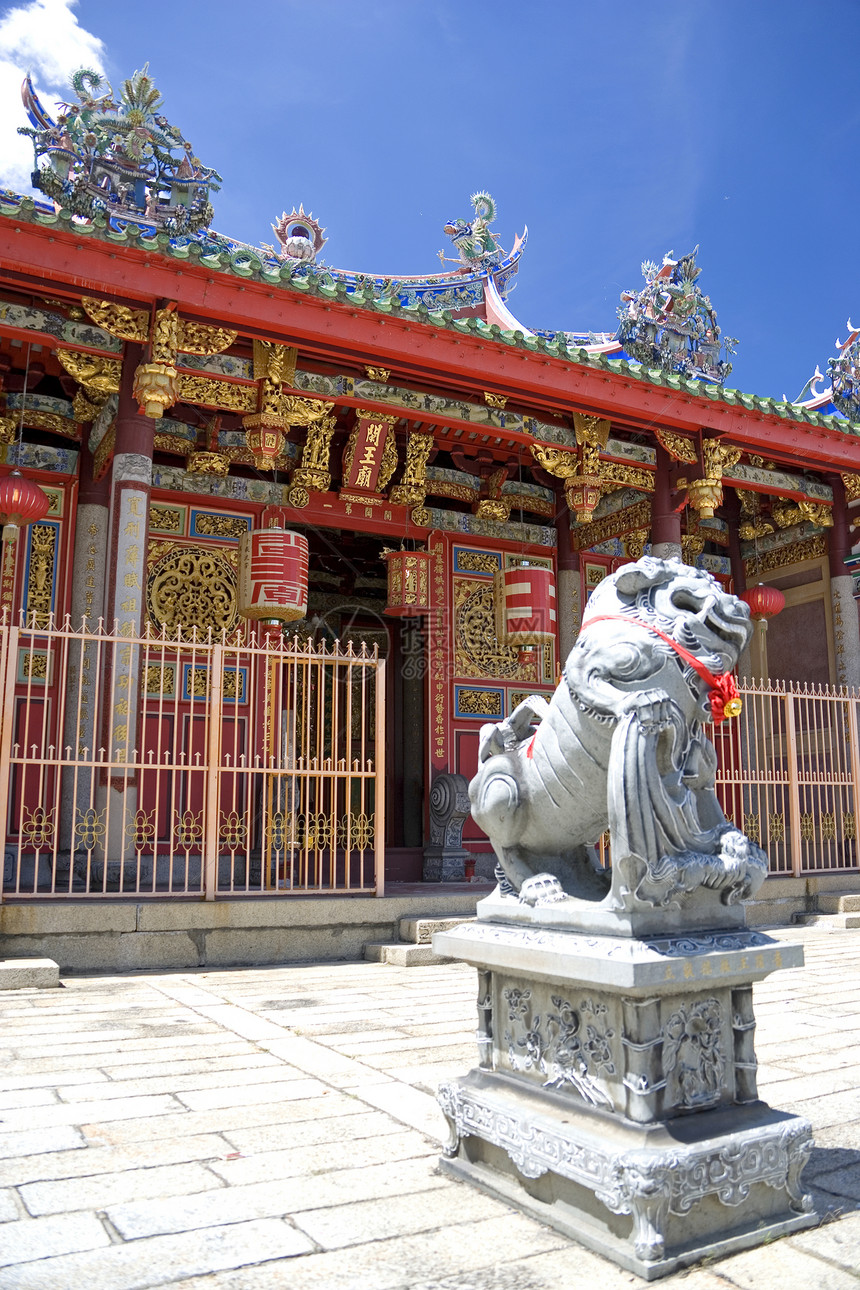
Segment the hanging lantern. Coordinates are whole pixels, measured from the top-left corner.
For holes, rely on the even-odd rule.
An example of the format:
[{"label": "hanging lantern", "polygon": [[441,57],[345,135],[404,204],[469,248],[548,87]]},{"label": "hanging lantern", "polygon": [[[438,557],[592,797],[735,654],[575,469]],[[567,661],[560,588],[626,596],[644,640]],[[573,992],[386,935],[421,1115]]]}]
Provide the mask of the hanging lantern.
[{"label": "hanging lantern", "polygon": [[494,592],[496,616],[496,633],[500,642],[514,647],[546,644],[555,640],[557,619],[555,583],[551,569],[542,567],[522,565],[497,571],[494,578]]},{"label": "hanging lantern", "polygon": [[0,520],[3,524],[3,540],[15,539],[18,529],[43,519],[48,513],[50,503],[48,497],[38,485],[22,476],[17,470],[0,480]]},{"label": "hanging lantern", "polygon": [[249,531],[240,536],[238,568],[238,613],[249,619],[289,622],[304,617],[307,611],[308,568],[308,541],[303,534],[276,528]]},{"label": "hanging lantern", "polygon": [[785,596],[779,589],[760,583],[740,594],[739,598],[749,606],[752,618],[762,624],[763,631],[767,629],[767,620],[781,612],[785,606]]},{"label": "hanging lantern", "polygon": [[260,469],[272,469],[271,463],[282,454],[284,447],[283,418],[263,412],[243,418],[243,427],[246,432],[246,442],[254,457],[255,463]]},{"label": "hanging lantern", "polygon": [[430,576],[432,556],[428,551],[387,550],[382,553],[387,565],[387,603],[384,613],[389,616],[412,617],[430,613]]},{"label": "hanging lantern", "polygon": [[569,509],[576,515],[577,522],[584,524],[590,522],[594,510],[600,500],[602,489],[602,480],[598,475],[577,474],[565,479],[565,493]]}]

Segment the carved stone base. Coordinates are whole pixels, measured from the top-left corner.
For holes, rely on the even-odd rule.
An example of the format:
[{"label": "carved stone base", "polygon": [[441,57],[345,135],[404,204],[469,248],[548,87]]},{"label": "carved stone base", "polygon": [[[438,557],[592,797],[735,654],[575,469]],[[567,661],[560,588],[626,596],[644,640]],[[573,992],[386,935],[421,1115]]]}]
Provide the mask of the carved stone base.
[{"label": "carved stone base", "polygon": [[464,880],[466,860],[472,858],[471,853],[460,847],[426,846],[423,855],[423,882],[460,882]]},{"label": "carved stone base", "polygon": [[439,1100],[451,1128],[448,1168],[649,1280],[711,1255],[747,1247],[816,1222],[809,1199],[800,1192],[800,1174],[813,1144],[808,1122],[765,1106],[757,1097],[752,983],[778,968],[802,963],[802,950],[752,930],[720,929],[709,933],[642,940],[488,922],[480,921],[435,934],[434,951],[478,967],[478,1070],[439,1088]]}]

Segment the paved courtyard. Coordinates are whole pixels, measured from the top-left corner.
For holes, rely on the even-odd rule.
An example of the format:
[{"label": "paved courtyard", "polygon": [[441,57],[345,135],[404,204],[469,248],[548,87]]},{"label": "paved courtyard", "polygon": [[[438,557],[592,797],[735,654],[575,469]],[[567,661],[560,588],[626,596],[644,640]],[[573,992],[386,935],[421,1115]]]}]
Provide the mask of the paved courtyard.
[{"label": "paved courtyard", "polygon": [[[380,964],[352,963],[65,979],[60,990],[0,994],[0,1290],[139,1290],[162,1285],[178,1290],[398,1290],[546,1290],[587,1284],[603,1290],[645,1284],[547,1228],[436,1170],[444,1123],[432,1096],[437,1081],[474,1065],[474,972],[460,965],[405,969]],[[825,1221],[810,1231],[667,1278],[659,1284],[692,1290],[769,1289],[860,1290],[860,932],[804,929],[776,933],[805,943],[807,968],[779,973],[756,988],[760,1088],[767,1101],[811,1118],[818,1143],[805,1178]]]}]

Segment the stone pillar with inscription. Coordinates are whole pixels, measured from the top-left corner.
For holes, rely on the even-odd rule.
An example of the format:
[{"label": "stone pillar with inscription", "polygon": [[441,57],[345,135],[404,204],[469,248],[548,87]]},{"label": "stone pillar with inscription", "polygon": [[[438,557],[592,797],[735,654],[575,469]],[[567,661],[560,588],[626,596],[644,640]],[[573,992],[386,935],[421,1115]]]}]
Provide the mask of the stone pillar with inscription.
[{"label": "stone pillar with inscription", "polygon": [[[70,618],[74,630],[95,631],[104,615],[105,584],[110,495],[110,477],[95,478],[94,460],[86,431],[80,453],[80,478],[76,516],[75,544],[73,557]],[[88,763],[98,743],[96,678],[100,652],[98,644],[71,641],[69,651],[66,681],[66,710],[63,744],[65,754]],[[87,832],[87,824],[92,822],[94,806],[92,770],[85,765],[63,774],[60,830],[61,848],[74,850]],[[116,408],[114,399],[106,414],[112,418]]]},{"label": "stone pillar with inscription", "polygon": [[154,421],[140,413],[133,389],[135,370],[141,356],[137,346],[128,345],[123,366],[116,420],[110,494],[109,556],[105,594],[105,615],[108,628],[116,627],[117,636],[105,701],[105,722],[101,733],[110,767],[108,778],[108,804],[107,857],[109,862],[134,857],[136,839],[138,843],[146,832],[149,823],[138,818],[136,776],[130,766],[140,745],[138,692],[140,650],[131,642],[141,631],[144,609],[144,590],[154,435]]},{"label": "stone pillar with inscription", "polygon": [[835,475],[830,481],[833,489],[833,525],[829,533],[829,551],[830,583],[836,666],[836,684],[860,689],[860,625],[857,603],[854,597],[854,580],[844,561],[850,550],[849,523],[843,480]]},{"label": "stone pillar with inscription", "polygon": [[[800,1177],[813,1143],[806,1119],[771,1108],[757,1096],[753,985],[776,970],[802,964],[802,948],[746,927],[743,901],[754,895],[768,872],[762,850],[725,818],[715,792],[715,763],[707,725],[738,715],[731,670],[751,634],[748,609],[703,570],[650,557],[624,566],[598,584],[585,610],[581,631],[551,702],[531,695],[501,723],[482,727],[477,774],[469,787],[472,815],[494,845],[500,879],[497,891],[477,904],[477,921],[434,934],[434,952],[475,966],[478,979],[477,1065],[470,1073],[442,1084],[437,1095],[451,1131],[443,1167],[651,1281],[709,1256],[750,1247],[818,1223]],[[601,865],[594,847],[608,833],[612,868]],[[728,671],[710,672],[715,656]]]},{"label": "stone pillar with inscription", "polygon": [[578,553],[573,549],[569,507],[562,495],[557,501],[558,569],[557,598],[558,628],[558,661],[565,660],[572,649],[579,630],[581,614],[581,579]]}]

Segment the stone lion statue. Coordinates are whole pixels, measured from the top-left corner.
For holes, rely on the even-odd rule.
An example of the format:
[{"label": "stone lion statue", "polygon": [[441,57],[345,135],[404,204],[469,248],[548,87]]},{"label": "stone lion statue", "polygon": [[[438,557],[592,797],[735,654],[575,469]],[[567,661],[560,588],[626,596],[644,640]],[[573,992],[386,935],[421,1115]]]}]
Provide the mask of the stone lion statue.
[{"label": "stone lion statue", "polygon": [[[551,701],[532,695],[504,721],[481,728],[478,772],[469,786],[473,817],[491,841],[499,862],[497,904],[537,906],[586,901],[608,912],[661,911],[660,918],[680,928],[714,923],[714,913],[755,893],[768,872],[764,853],[726,819],[715,794],[716,753],[703,727],[741,710],[731,673],[752,633],[748,608],[707,573],[676,561],[646,557],[617,571],[597,586],[586,608],[582,628]],[[611,847],[611,872],[601,869],[594,845],[608,828]]]}]

